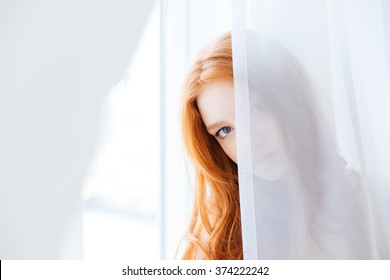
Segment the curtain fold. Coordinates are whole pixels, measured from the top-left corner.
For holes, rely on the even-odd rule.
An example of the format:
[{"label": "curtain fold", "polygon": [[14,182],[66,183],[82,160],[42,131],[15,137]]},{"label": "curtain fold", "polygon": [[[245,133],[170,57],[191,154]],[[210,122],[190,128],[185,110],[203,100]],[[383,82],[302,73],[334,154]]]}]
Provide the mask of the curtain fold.
[{"label": "curtain fold", "polygon": [[389,52],[386,41],[381,1],[312,1],[306,0],[244,1],[232,0],[232,41],[236,110],[238,166],[244,254],[244,259],[390,259],[390,179],[387,171],[390,164],[390,133],[388,129],[390,122],[390,80],[388,60]]}]

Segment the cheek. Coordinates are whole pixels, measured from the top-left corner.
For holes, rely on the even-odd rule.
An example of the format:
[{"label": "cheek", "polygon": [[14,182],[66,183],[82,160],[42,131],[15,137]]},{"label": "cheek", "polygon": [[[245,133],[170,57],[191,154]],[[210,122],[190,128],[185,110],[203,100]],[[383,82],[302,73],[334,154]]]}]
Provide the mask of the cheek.
[{"label": "cheek", "polygon": [[237,158],[236,141],[236,137],[235,134],[231,135],[225,139],[219,142],[222,148],[228,157],[232,160],[237,164]]},{"label": "cheek", "polygon": [[252,126],[251,134],[252,148],[253,149],[261,154],[269,152],[274,149],[282,149],[284,146],[284,140],[283,134],[280,127],[274,118],[273,118],[268,114],[262,114],[257,118],[251,120],[255,125]]}]

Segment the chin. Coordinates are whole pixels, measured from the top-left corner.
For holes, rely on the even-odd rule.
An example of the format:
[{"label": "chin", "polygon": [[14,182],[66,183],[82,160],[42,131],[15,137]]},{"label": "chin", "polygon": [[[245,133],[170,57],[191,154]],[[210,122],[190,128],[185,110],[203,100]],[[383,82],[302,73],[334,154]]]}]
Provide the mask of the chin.
[{"label": "chin", "polygon": [[255,167],[252,173],[256,176],[264,180],[271,181],[276,181],[281,179],[284,177],[285,173],[279,172],[274,172],[268,173],[270,172],[265,173],[260,171],[257,171]]}]

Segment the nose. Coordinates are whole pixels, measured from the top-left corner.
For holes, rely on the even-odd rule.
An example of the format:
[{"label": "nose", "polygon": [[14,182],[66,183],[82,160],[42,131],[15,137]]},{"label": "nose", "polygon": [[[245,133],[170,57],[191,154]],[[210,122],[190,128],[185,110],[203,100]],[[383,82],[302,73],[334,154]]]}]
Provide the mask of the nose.
[{"label": "nose", "polygon": [[253,151],[252,152],[256,151],[260,151],[262,146],[264,146],[264,127],[263,129],[259,123],[258,125],[255,121],[254,123],[252,118],[251,127],[251,132],[250,130],[251,137],[251,146]]}]

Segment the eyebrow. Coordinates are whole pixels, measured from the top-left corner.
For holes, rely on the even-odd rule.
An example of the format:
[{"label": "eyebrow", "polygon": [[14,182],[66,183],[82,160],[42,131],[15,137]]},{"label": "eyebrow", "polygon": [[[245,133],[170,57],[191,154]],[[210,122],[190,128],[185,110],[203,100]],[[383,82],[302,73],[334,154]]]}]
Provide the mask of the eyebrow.
[{"label": "eyebrow", "polygon": [[220,121],[218,122],[217,122],[213,124],[206,127],[207,131],[210,131],[216,128],[217,127],[221,126],[225,123],[221,121]]}]

